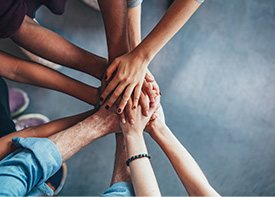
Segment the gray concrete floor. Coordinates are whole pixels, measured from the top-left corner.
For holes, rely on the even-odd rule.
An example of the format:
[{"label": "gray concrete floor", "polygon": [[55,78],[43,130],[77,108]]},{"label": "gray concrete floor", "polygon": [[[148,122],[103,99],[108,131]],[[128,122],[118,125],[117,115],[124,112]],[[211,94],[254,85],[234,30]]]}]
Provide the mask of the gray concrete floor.
[{"label": "gray concrete floor", "polygon": [[[222,195],[275,195],[275,55],[275,0],[206,0],[193,17],[160,52],[151,63],[150,67],[161,88],[163,105],[167,122],[173,132],[194,157],[206,175],[213,187]],[[95,142],[77,154],[67,162],[69,170],[67,180],[61,195],[97,195],[103,192],[109,186],[111,177],[115,145],[114,136],[110,135]],[[37,17],[41,24],[53,30],[79,46],[102,56],[107,56],[106,44],[102,19],[100,13],[89,8],[79,1],[69,1],[64,16],[55,16],[44,8],[39,10]],[[45,114],[52,120],[88,110],[90,106],[69,96],[56,92],[8,81],[9,87],[20,87],[29,93],[31,100],[30,106],[25,113],[36,112]],[[163,195],[187,195],[182,185],[169,162],[156,143],[147,136],[146,139],[149,151],[152,156],[152,164]],[[166,10],[166,0],[144,0],[142,14],[142,33],[143,37],[152,29]],[[99,82],[84,74],[63,67],[61,72],[90,84],[98,86]],[[26,59],[14,43],[8,40],[0,40],[0,49]]]}]

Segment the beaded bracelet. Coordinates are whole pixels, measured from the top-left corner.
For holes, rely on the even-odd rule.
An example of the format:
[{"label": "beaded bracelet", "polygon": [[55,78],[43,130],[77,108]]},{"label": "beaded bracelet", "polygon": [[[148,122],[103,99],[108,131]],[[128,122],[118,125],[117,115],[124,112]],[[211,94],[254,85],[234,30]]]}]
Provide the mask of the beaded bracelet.
[{"label": "beaded bracelet", "polygon": [[142,154],[141,154],[133,156],[126,161],[126,165],[129,166],[129,163],[134,160],[140,158],[144,157],[148,157],[149,160],[151,157],[149,154],[144,153]]}]

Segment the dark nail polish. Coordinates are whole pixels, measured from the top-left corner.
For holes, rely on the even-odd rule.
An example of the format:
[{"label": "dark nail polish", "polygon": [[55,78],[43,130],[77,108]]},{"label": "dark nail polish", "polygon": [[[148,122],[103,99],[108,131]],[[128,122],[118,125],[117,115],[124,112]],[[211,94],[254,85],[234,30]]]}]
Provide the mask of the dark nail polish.
[{"label": "dark nail polish", "polygon": [[118,113],[122,112],[121,111],[121,109],[118,109]]},{"label": "dark nail polish", "polygon": [[103,97],[100,97],[100,101],[103,101]]},{"label": "dark nail polish", "polygon": [[107,111],[109,108],[109,106],[107,104],[105,108],[106,108]]},{"label": "dark nail polish", "polygon": [[105,77],[105,81],[107,78],[107,74]]},{"label": "dark nail polish", "polygon": [[133,109],[136,109],[136,106],[133,106]]},{"label": "dark nail polish", "polygon": [[162,96],[161,92],[159,92],[160,96]]}]

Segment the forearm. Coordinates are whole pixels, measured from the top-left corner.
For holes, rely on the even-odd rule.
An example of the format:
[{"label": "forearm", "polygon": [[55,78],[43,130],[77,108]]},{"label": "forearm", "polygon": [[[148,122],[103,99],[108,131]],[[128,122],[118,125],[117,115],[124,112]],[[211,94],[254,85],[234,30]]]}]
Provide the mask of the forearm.
[{"label": "forearm", "polygon": [[187,191],[190,196],[217,196],[218,194],[210,185],[207,180],[200,168],[193,158],[186,149],[182,145],[173,134],[167,126],[164,126],[160,128],[154,128],[155,130],[154,135],[152,135],[153,139],[158,143],[169,159],[180,179]]},{"label": "forearm", "polygon": [[133,49],[140,44],[141,40],[141,5],[138,6],[130,9],[128,9],[128,30],[129,44],[130,50],[134,50]]},{"label": "forearm", "polygon": [[39,56],[61,65],[65,66],[81,71],[85,72],[99,79],[101,79],[107,67],[107,60],[91,53],[76,46],[57,34],[43,27],[35,22],[30,18],[26,16],[20,28],[17,32],[12,38],[12,40],[24,48]]},{"label": "forearm", "polygon": [[[130,162],[130,167],[131,179],[135,190],[135,194],[138,196],[159,196],[161,195],[159,189],[153,170],[150,162],[148,158],[144,157],[145,158],[136,159]],[[140,154],[147,153],[147,150],[143,136],[143,134],[134,134],[131,131],[132,134],[124,136],[126,141],[127,152],[128,158]]]},{"label": "forearm", "polygon": [[64,130],[48,137],[52,142],[56,144],[60,152],[63,162],[71,157],[79,151],[97,139],[101,138],[109,133],[114,124],[113,118],[117,116],[114,113],[114,116],[107,116],[103,117],[98,114],[100,113],[96,113],[89,117],[70,128]]},{"label": "forearm", "polygon": [[153,58],[161,49],[179,30],[189,19],[197,9],[201,3],[194,0],[175,0],[173,4],[170,7],[157,25],[135,50],[134,50],[137,55],[140,56],[148,62],[150,62]]},{"label": "forearm", "polygon": [[17,137],[21,137],[25,138],[32,137],[46,138],[72,126],[79,122],[83,120],[94,113],[95,111],[96,110],[92,110],[80,114],[64,118],[49,122],[49,123],[43,125],[32,127],[27,128],[10,134],[0,138],[0,160],[15,150],[16,150],[16,148],[13,144],[12,142],[12,138]]},{"label": "forearm", "polygon": [[14,81],[33,85],[54,90],[62,92],[70,95],[86,102],[93,105],[97,104],[98,94],[97,89],[83,83],[51,69],[45,67],[41,65],[31,62],[25,61],[0,51],[0,56],[2,64],[0,71],[0,75],[4,77]]},{"label": "forearm", "polygon": [[108,48],[109,63],[110,63],[117,57],[129,52],[129,46],[128,31],[127,24],[128,26],[127,15],[127,2],[124,0],[108,1],[110,0],[99,0],[99,3],[104,22]]}]

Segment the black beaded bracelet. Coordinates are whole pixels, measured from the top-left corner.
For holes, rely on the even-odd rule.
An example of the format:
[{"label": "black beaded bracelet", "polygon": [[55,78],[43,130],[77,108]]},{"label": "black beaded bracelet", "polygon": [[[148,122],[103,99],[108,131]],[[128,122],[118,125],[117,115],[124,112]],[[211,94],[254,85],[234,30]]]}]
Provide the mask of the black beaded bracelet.
[{"label": "black beaded bracelet", "polygon": [[133,156],[126,161],[126,165],[129,166],[129,163],[134,160],[140,158],[144,157],[148,157],[149,160],[151,157],[149,154],[144,153],[142,154],[141,154]]}]

